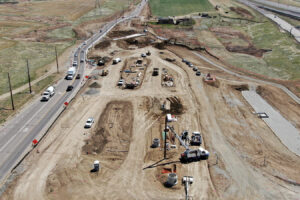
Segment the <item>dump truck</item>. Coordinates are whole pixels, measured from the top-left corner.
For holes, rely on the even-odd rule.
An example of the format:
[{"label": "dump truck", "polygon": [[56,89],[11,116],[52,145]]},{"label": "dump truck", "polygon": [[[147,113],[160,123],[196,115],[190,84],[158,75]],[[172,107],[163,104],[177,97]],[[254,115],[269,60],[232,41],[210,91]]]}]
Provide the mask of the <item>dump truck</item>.
[{"label": "dump truck", "polygon": [[202,144],[202,138],[200,132],[193,132],[191,138],[190,144],[192,145],[199,146]]},{"label": "dump truck", "polygon": [[42,96],[41,101],[47,101],[55,94],[55,90],[53,86],[49,86],[43,93]]}]

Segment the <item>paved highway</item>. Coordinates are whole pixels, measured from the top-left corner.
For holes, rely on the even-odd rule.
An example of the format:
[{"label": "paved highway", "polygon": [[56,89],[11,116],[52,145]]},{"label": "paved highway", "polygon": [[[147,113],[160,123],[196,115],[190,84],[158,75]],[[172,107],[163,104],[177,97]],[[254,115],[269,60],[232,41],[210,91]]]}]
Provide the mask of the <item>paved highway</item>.
[{"label": "paved highway", "polygon": [[300,14],[300,8],[295,6],[292,6],[288,5],[275,2],[266,0],[249,0],[252,2],[258,3],[264,5],[266,5],[276,8],[283,10],[285,10],[296,13]]},{"label": "paved highway", "polygon": [[[279,17],[261,8],[260,9],[260,4],[259,4],[245,0],[237,0],[240,2],[254,9],[264,15],[268,18],[272,20],[276,23],[283,29],[288,32],[289,32],[294,36],[298,43],[299,42],[300,44],[300,31],[290,24]],[[289,11],[282,11],[282,13],[289,14]],[[298,15],[300,16],[299,13]]]},{"label": "paved highway", "polygon": [[[55,120],[64,109],[63,103],[72,99],[76,95],[80,88],[84,76],[85,61],[80,63],[80,59],[85,60],[87,51],[113,28],[116,24],[132,18],[138,16],[144,6],[147,2],[147,0],[143,0],[128,16],[113,20],[105,25],[101,30],[86,41],[86,45],[83,44],[75,51],[73,60],[78,62],[77,73],[81,74],[81,79],[75,79],[70,81],[64,79],[59,81],[55,86],[56,89],[55,94],[48,102],[41,102],[39,97],[37,98],[12,119],[6,123],[0,129],[0,182],[4,181],[7,176],[9,175],[11,170],[32,147],[30,146],[34,138],[41,138],[42,135],[46,133],[48,129]],[[71,92],[66,92],[67,86],[72,84],[75,87]]]}]

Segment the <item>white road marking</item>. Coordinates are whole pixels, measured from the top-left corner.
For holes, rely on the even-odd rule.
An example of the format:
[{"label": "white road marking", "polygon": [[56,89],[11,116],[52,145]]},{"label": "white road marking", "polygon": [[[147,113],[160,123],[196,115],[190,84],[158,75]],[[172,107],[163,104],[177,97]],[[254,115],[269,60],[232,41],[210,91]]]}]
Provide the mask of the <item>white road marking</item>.
[{"label": "white road marking", "polygon": [[0,152],[4,150],[2,149],[5,149],[8,144],[14,139],[15,139],[15,137],[19,135],[18,133],[23,130],[25,126],[27,126],[36,115],[40,113],[39,112],[46,106],[46,102],[44,105],[45,106],[42,106],[31,118],[27,121],[28,122],[24,124],[15,135],[8,140],[5,144],[6,145],[4,145],[0,148]]}]

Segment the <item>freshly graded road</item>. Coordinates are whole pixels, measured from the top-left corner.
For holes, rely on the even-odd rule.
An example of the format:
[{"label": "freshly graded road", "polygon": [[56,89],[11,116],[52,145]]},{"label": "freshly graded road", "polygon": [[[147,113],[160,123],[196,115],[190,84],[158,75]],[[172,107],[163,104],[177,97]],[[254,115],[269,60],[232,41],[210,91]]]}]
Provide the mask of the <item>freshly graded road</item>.
[{"label": "freshly graded road", "polygon": [[277,111],[271,106],[259,95],[254,91],[242,91],[243,96],[253,108],[254,109],[256,113],[261,112],[266,112],[269,117],[267,118],[262,118],[270,128],[278,137],[285,146],[291,151],[300,156],[300,134],[298,130],[287,120]]},{"label": "freshly graded road", "polygon": [[[85,62],[80,62],[81,59],[85,59],[88,49],[90,48],[104,36],[117,24],[132,18],[138,16],[144,6],[147,2],[147,0],[143,0],[128,16],[113,20],[105,25],[101,30],[86,41],[86,45],[82,44],[74,53],[74,60],[77,60],[79,65],[78,68],[77,73],[81,74],[81,78],[71,81],[65,80],[61,80],[55,85],[56,93],[48,102],[41,102],[39,97],[35,99],[32,103],[25,108],[18,114],[0,128],[0,183],[5,180],[9,173],[13,168],[32,147],[31,146],[32,141],[36,138],[38,139],[47,132],[47,130],[64,109],[64,102],[70,101],[76,94],[79,91],[81,83],[83,80]],[[66,92],[66,87],[71,84],[75,87],[71,92]]]}]

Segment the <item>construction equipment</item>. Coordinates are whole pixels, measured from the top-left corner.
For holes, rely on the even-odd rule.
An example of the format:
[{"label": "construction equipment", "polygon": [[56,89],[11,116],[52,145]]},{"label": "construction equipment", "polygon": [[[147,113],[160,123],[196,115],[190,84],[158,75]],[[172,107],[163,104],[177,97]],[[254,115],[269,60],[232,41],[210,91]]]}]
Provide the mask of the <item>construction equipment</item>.
[{"label": "construction equipment", "polygon": [[189,140],[188,131],[186,130],[184,130],[181,135],[181,139],[186,143],[189,142],[190,138]]},{"label": "construction equipment", "polygon": [[192,199],[191,195],[190,197],[188,193],[189,191],[189,187],[193,182],[193,177],[191,176],[184,176],[182,179],[182,183],[185,187],[185,200],[190,200]]},{"label": "construction equipment", "polygon": [[108,70],[102,70],[101,72],[101,76],[107,76],[108,74]]},{"label": "construction equipment", "polygon": [[182,146],[186,149],[181,155],[180,160],[181,162],[186,163],[198,161],[203,160],[207,160],[209,156],[209,152],[203,148],[201,147],[197,149],[194,150],[189,148],[189,147],[182,139],[174,130],[174,128],[167,125],[167,127],[176,137],[179,141]]},{"label": "construction equipment", "polygon": [[153,142],[151,146],[151,148],[156,148],[160,146],[160,139],[156,138],[155,139],[154,137]]},{"label": "construction equipment", "polygon": [[199,146],[202,144],[202,138],[200,132],[193,132],[192,135],[190,144],[192,145]]},{"label": "construction equipment", "polygon": [[100,162],[97,160],[95,160],[94,163],[94,167],[91,171],[90,169],[90,172],[98,172],[100,168]]},{"label": "construction equipment", "polygon": [[215,76],[214,76],[209,73],[205,76],[204,81],[209,82],[215,82],[216,80]]},{"label": "construction equipment", "polygon": [[208,151],[201,147],[198,148],[200,149],[196,149],[194,150],[188,149],[184,152],[181,155],[180,161],[183,163],[187,163],[197,161],[203,160],[207,160],[209,156],[209,152]]},{"label": "construction equipment", "polygon": [[174,128],[169,126],[168,124],[167,127],[170,131],[171,129],[171,131],[179,141],[181,145],[185,147],[186,150],[190,149],[189,148],[189,146],[185,144],[185,143],[181,138],[174,130]]}]

